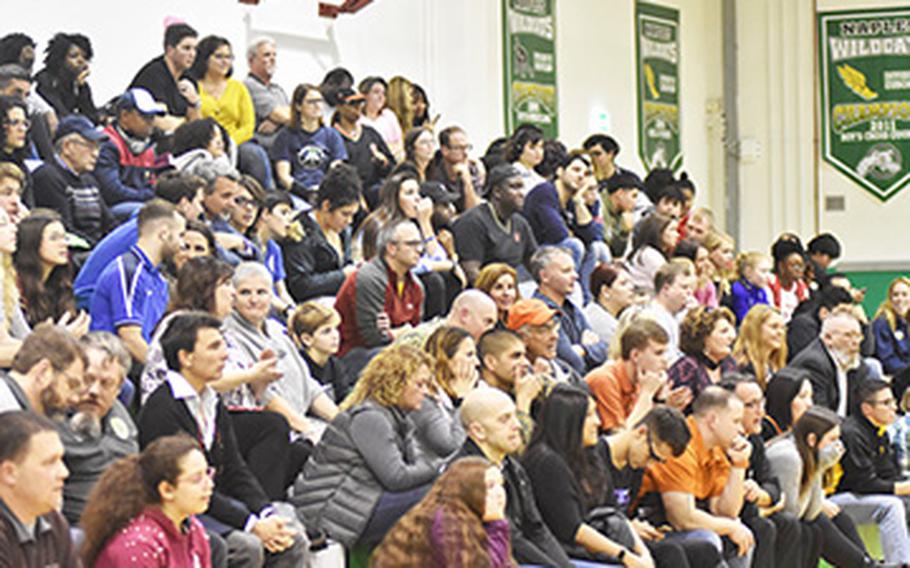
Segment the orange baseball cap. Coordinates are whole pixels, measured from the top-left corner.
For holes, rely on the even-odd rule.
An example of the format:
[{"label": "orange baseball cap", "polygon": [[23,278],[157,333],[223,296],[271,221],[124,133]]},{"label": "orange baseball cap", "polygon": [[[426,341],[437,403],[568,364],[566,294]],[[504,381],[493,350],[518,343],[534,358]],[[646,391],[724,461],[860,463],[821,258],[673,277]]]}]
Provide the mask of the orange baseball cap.
[{"label": "orange baseball cap", "polygon": [[509,329],[514,331],[525,325],[539,326],[548,323],[558,311],[549,307],[540,299],[522,299],[516,302],[509,310],[507,325]]}]

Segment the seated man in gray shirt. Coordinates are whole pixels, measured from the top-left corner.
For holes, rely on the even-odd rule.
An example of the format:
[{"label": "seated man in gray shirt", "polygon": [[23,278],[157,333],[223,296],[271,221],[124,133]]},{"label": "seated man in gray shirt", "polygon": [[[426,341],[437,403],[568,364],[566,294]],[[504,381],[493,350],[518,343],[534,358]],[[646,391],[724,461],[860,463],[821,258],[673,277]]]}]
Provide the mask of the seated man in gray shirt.
[{"label": "seated man in gray shirt", "polygon": [[279,130],[290,122],[290,103],[286,92],[277,84],[272,82],[276,67],[277,52],[275,40],[263,37],[253,41],[247,51],[249,74],[244,82],[253,100],[256,119],[256,130],[255,139],[265,150],[270,150]]},{"label": "seated man in gray shirt", "polygon": [[78,403],[75,414],[59,427],[65,450],[64,461],[70,473],[64,487],[63,513],[69,522],[74,525],[78,523],[92,488],[106,469],[120,458],[138,452],[138,431],[126,408],[116,399],[131,364],[131,357],[119,338],[108,332],[99,331],[87,334],[80,340],[87,358],[87,368],[84,376],[86,387]]}]

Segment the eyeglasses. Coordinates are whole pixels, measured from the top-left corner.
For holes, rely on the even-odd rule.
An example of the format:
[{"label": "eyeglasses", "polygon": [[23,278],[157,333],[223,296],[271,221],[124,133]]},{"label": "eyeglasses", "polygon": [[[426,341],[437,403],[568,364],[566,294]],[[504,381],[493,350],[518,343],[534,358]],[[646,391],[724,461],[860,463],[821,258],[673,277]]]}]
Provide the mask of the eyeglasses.
[{"label": "eyeglasses", "polygon": [[233,200],[235,204],[241,207],[251,207],[256,205],[256,201],[253,199],[242,197],[238,197]]},{"label": "eyeglasses", "polygon": [[455,151],[464,151],[468,152],[472,150],[473,146],[470,144],[467,144],[463,145],[455,145],[447,146],[450,150]]},{"label": "eyeglasses", "polygon": [[[216,468],[210,466],[204,471],[189,477],[184,478],[188,483],[195,485],[200,485],[206,480],[213,481],[215,477],[217,472]],[[179,482],[179,477],[177,481]]]},{"label": "eyeglasses", "polygon": [[87,140],[80,138],[74,138],[73,141],[74,143],[83,147],[95,153],[100,151],[100,144]]},{"label": "eyeglasses", "polygon": [[648,445],[649,453],[649,458],[657,463],[664,463],[666,460],[657,455],[654,450],[652,436],[650,431],[647,436]]},{"label": "eyeglasses", "polygon": [[406,241],[393,241],[393,243],[397,245],[406,246],[418,250],[424,250],[424,245],[423,241],[419,240],[408,240]]},{"label": "eyeglasses", "polygon": [[85,387],[86,383],[82,377],[76,377],[71,375],[64,371],[61,370],[56,372],[64,378],[69,389],[75,391],[81,391]]},{"label": "eyeglasses", "polygon": [[30,128],[32,122],[28,119],[14,119],[6,121],[7,125],[14,128],[17,127],[23,127],[26,129]]}]

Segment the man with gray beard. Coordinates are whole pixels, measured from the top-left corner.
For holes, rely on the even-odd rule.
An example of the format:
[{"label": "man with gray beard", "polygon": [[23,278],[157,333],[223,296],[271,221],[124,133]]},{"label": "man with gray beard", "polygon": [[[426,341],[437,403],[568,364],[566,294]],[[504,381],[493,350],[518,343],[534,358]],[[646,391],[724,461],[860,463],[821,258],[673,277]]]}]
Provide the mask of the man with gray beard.
[{"label": "man with gray beard", "polygon": [[128,411],[117,398],[131,363],[130,355],[119,338],[108,332],[87,333],[80,341],[86,355],[85,387],[72,415],[58,426],[65,449],[64,461],[70,472],[64,487],[63,514],[71,524],[77,525],[92,488],[106,469],[120,458],[138,452],[138,431]]}]

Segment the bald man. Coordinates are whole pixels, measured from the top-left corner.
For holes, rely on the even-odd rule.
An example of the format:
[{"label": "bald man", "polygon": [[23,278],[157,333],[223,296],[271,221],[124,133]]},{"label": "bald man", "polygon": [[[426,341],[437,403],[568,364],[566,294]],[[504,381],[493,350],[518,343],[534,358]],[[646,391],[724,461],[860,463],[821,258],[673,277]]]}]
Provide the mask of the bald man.
[{"label": "bald man", "polygon": [[544,523],[536,506],[532,487],[526,472],[517,460],[509,456],[518,450],[522,442],[515,404],[510,396],[498,389],[481,386],[468,394],[463,400],[460,410],[460,416],[468,437],[460,452],[452,460],[467,456],[482,456],[501,468],[507,496],[506,513],[511,529],[513,553],[518,564],[530,564],[565,567],[573,566],[564,550]]},{"label": "bald man", "polygon": [[422,324],[416,328],[400,336],[396,343],[406,343],[421,349],[427,338],[437,329],[442,326],[458,327],[468,332],[473,338],[475,342],[487,331],[493,328],[498,319],[498,312],[495,302],[485,293],[476,289],[468,289],[459,293],[453,301],[447,317],[443,319],[436,319]]}]

